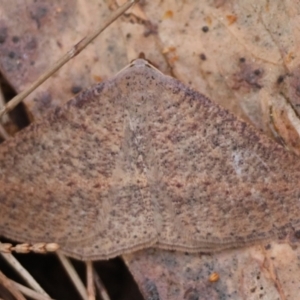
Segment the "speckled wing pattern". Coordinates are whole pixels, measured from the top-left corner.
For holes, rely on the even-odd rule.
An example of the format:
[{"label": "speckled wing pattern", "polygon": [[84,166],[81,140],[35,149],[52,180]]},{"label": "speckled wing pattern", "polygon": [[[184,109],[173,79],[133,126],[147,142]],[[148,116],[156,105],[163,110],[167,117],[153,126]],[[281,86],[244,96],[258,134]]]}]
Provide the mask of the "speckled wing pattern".
[{"label": "speckled wing pattern", "polygon": [[94,86],[52,113],[45,119],[28,127],[12,139],[2,144],[0,148],[0,235],[22,242],[58,242],[64,253],[79,259],[106,259],[124,253],[152,246],[185,251],[216,251],[226,248],[238,247],[261,240],[273,238],[282,238],[299,229],[300,169],[299,159],[257,132],[249,125],[243,122],[202,95],[188,88],[176,80],[164,75],[143,60],[137,60],[112,79]]}]

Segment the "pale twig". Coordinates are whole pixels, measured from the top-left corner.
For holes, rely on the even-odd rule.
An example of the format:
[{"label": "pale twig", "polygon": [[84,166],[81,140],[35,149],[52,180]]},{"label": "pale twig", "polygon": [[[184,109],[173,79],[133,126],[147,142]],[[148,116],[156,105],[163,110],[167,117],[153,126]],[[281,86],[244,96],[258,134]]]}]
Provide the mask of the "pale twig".
[{"label": "pale twig", "polygon": [[[5,140],[9,138],[10,137],[6,130],[5,129],[2,124],[5,123],[6,123],[10,120],[9,119],[8,115],[6,115],[1,118],[0,119],[0,136]],[[1,87],[0,85],[0,110],[5,107],[5,103],[4,98]]]},{"label": "pale twig", "polygon": [[25,298],[11,281],[12,280],[8,279],[0,270],[0,282],[14,297],[18,300],[26,300]]},{"label": "pale twig", "polygon": [[4,108],[0,110],[0,119],[2,115],[10,111],[26,97],[39,86],[54,73],[59,69],[66,63],[71,59],[78,54],[91,42],[107,27],[112,23],[135,3],[139,0],[131,0],[113,12],[111,15],[96,31],[84,38],[60,59],[47,71],[42,75],[25,90],[19,94],[10,101],[7,104]]},{"label": "pale twig", "polygon": [[31,298],[31,299],[38,300],[52,300],[54,299],[50,298],[47,296],[42,295],[33,290],[10,279],[10,280],[18,289],[22,294]]},{"label": "pale twig", "polygon": [[[5,100],[4,95],[0,84],[0,109],[2,109],[5,105]],[[6,115],[2,117],[1,120],[3,124],[4,122],[4,124],[8,122],[10,121],[8,120],[10,120],[8,115]]]},{"label": "pale twig", "polygon": [[94,300],[96,299],[95,294],[94,282],[93,277],[93,265],[92,261],[86,261],[86,265],[87,281],[87,288],[88,300]]},{"label": "pale twig", "polygon": [[8,253],[0,253],[3,257],[19,274],[26,282],[29,286],[37,292],[45,296],[49,297],[48,295],[42,288],[28,272],[18,261],[12,254]]},{"label": "pale twig", "polygon": [[95,285],[102,299],[103,300],[110,300],[110,298],[102,281],[101,280],[101,279],[93,267],[93,271],[94,281]]},{"label": "pale twig", "polygon": [[76,288],[79,293],[84,300],[88,299],[87,296],[87,292],[84,285],[80,279],[74,268],[70,262],[64,255],[59,252],[61,251],[57,251],[57,255],[69,276]]},{"label": "pale twig", "polygon": [[10,136],[5,129],[1,123],[0,124],[0,136],[5,140],[7,140]]}]

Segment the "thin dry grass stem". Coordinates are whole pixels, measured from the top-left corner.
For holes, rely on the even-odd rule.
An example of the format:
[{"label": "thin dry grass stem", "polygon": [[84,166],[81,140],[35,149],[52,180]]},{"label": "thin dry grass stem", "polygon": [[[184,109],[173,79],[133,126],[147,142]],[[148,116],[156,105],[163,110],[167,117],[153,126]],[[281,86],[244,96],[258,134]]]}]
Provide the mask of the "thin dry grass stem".
[{"label": "thin dry grass stem", "polygon": [[86,261],[86,265],[87,279],[87,288],[88,300],[94,300],[96,299],[94,283],[93,276],[93,262],[91,261]]},{"label": "thin dry grass stem", "polygon": [[47,296],[42,295],[25,286],[18,283],[12,280],[11,281],[18,289],[22,294],[31,298],[31,299],[38,300],[52,300],[54,299],[50,298]]},{"label": "thin dry grass stem", "polygon": [[[1,84],[0,87],[0,109],[4,108],[6,103],[3,92],[2,91]],[[1,122],[3,124],[4,124],[10,121],[10,119],[9,115],[4,115],[3,117],[2,115]]]},{"label": "thin dry grass stem", "polygon": [[0,118],[6,113],[10,111],[26,97],[46,80],[59,69],[70,60],[78,54],[91,42],[105,29],[127,10],[135,3],[139,0],[131,0],[113,12],[109,18],[102,24],[91,34],[87,36],[74,46],[60,59],[47,71],[43,74],[35,81],[25,90],[20,93],[10,101],[6,105],[4,108],[0,110]]},{"label": "thin dry grass stem", "polygon": [[57,254],[59,259],[64,267],[66,271],[73,283],[77,290],[81,296],[81,298],[85,300],[88,299],[87,294],[87,292],[84,285],[80,279],[74,268],[70,262],[60,251],[57,251]]},{"label": "thin dry grass stem", "polygon": [[12,254],[8,253],[0,253],[5,260],[11,265],[26,282],[29,286],[37,292],[45,296],[50,297],[35,280],[28,272],[18,261]]},{"label": "thin dry grass stem", "polygon": [[[0,119],[0,136],[5,140],[9,138],[10,136],[5,129],[2,124],[7,123],[9,121],[9,117],[10,116],[6,115],[1,118]],[[1,87],[0,85],[0,110],[4,108],[5,106],[5,102]]]},{"label": "thin dry grass stem", "polygon": [[0,282],[16,299],[17,300],[26,300],[25,298],[16,287],[13,282],[9,279],[0,271]]},{"label": "thin dry grass stem", "polygon": [[55,243],[38,243],[31,245],[27,243],[19,244],[18,244],[14,246],[12,244],[8,243],[0,243],[0,253],[9,253],[13,252],[20,253],[27,253],[32,252],[36,253],[43,254],[56,251],[59,249],[59,245]]},{"label": "thin dry grass stem", "polygon": [[110,300],[110,298],[103,283],[101,279],[94,268],[93,267],[93,272],[94,282],[97,289],[99,293],[102,300]]},{"label": "thin dry grass stem", "polygon": [[0,136],[5,140],[7,140],[10,136],[5,129],[1,123],[0,124]]}]

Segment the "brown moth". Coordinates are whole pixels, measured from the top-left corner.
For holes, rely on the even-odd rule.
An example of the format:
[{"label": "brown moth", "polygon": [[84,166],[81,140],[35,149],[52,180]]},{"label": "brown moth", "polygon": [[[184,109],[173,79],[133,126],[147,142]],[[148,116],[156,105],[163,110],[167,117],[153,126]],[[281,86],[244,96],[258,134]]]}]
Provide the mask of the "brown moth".
[{"label": "brown moth", "polygon": [[242,246],[264,240],[298,236],[300,199],[300,164],[298,158],[204,96],[192,90],[176,80],[161,73],[144,60],[138,59],[112,79],[94,86],[68,102],[65,106],[55,110],[44,120],[30,126],[0,146],[0,235],[22,242],[57,242],[64,253],[78,259],[89,260],[106,259],[150,246],[187,252],[214,251]]}]

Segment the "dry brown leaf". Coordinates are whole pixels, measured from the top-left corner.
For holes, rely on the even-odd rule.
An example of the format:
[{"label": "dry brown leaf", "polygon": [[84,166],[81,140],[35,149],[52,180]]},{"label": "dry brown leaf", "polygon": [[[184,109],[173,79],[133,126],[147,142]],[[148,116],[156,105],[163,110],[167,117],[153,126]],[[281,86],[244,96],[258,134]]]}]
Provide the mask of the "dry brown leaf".
[{"label": "dry brown leaf", "polygon": [[[299,129],[297,112],[298,62],[299,34],[298,25],[299,21],[298,3],[293,1],[270,2],[264,1],[251,2],[239,1],[232,2],[224,1],[156,1],[143,1],[141,7],[148,21],[141,20],[139,14],[124,18],[100,40],[94,43],[95,47],[77,58],[78,64],[74,61],[63,71],[50,82],[48,88],[44,86],[28,102],[28,109],[36,119],[48,108],[71,97],[72,93],[88,86],[93,82],[110,77],[141,52],[165,73],[169,71],[182,81],[192,86],[219,103],[249,120],[259,128],[270,134],[298,153],[299,149]],[[67,49],[82,38],[82,33],[99,19],[99,2],[102,9],[108,11],[102,1],[96,2],[89,1],[89,5],[82,7],[75,1],[66,7],[59,2],[52,1],[51,7],[45,10],[28,1],[24,8],[24,1],[12,4],[8,1],[1,1],[0,6],[1,15],[0,26],[0,67],[18,91],[22,89],[55,60]],[[289,269],[295,266],[292,260],[286,259],[285,268],[281,268],[280,262],[277,266],[287,279],[290,275]],[[276,261],[281,261],[286,256],[280,252],[276,254]],[[168,48],[176,49],[176,56],[164,52]],[[293,274],[293,278],[299,278],[299,271],[296,267]],[[165,18],[166,12],[173,11],[172,18]],[[30,68],[30,61],[34,61],[34,65]],[[50,38],[52,29],[54,38]],[[298,299],[291,296],[287,299]],[[19,41],[14,37],[22,37]],[[84,21],[79,21],[81,15]],[[38,99],[36,104],[32,99]],[[249,250],[243,249],[241,253]],[[35,41],[38,46],[34,47]]]},{"label": "dry brown leaf", "polygon": [[[224,299],[298,299],[300,282],[296,279],[299,272],[299,250],[295,251],[289,246],[272,243],[264,247],[251,247],[240,250],[223,251],[217,255],[203,254],[193,255],[152,249],[122,256],[132,271],[134,277],[137,281],[145,299],[170,299],[174,300],[189,299],[209,299],[213,300]],[[215,283],[210,280],[211,273],[217,271],[219,278]]]}]

